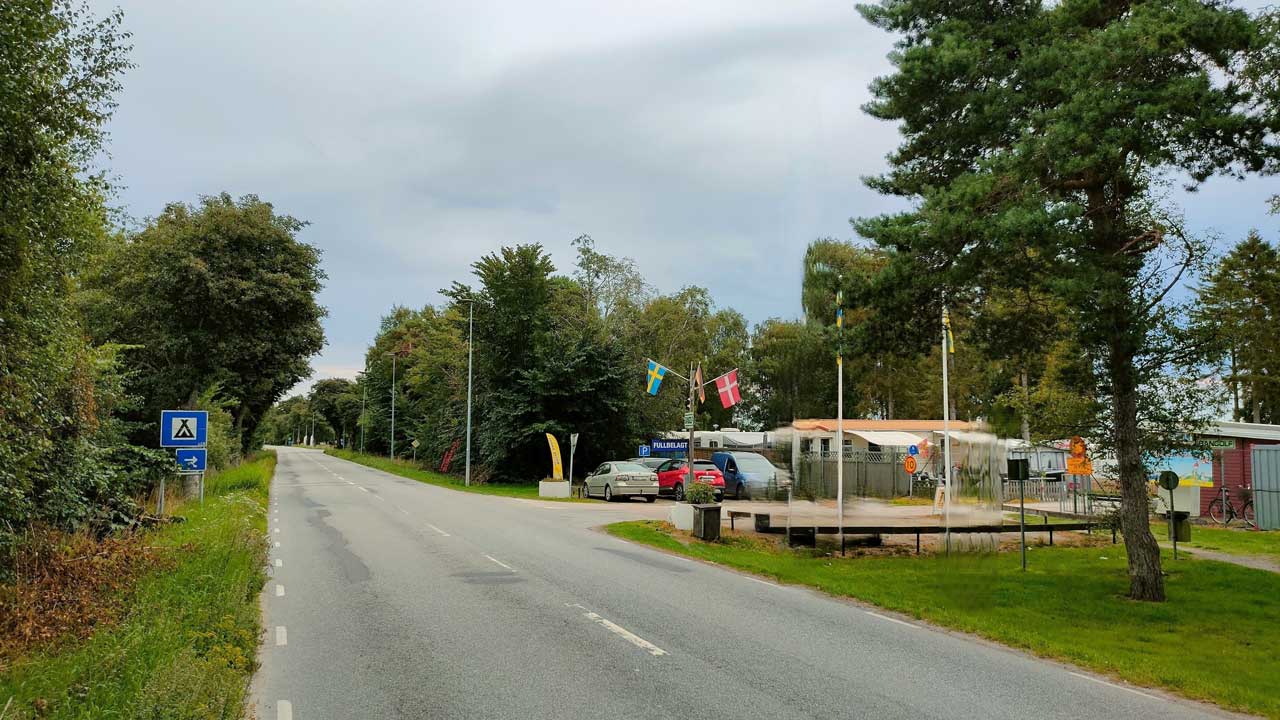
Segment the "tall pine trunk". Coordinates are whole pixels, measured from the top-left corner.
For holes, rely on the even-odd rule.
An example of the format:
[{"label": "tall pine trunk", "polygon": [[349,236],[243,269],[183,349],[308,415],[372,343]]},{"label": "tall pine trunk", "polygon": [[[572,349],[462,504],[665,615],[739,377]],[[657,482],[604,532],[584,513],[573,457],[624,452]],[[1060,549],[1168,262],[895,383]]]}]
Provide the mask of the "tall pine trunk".
[{"label": "tall pine trunk", "polygon": [[1138,425],[1138,391],[1133,360],[1133,345],[1126,326],[1119,328],[1111,343],[1109,363],[1113,387],[1114,441],[1120,481],[1121,503],[1121,525],[1127,557],[1131,599],[1162,602],[1165,598],[1159,546],[1150,530],[1149,519],[1149,504],[1146,475],[1142,459]]}]

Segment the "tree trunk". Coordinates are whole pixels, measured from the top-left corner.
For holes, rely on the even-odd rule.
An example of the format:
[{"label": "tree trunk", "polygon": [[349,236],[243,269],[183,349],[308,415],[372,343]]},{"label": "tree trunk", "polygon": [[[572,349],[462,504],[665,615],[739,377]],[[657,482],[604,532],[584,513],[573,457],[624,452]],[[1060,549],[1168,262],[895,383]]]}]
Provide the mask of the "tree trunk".
[{"label": "tree trunk", "polygon": [[1030,434],[1028,412],[1029,414],[1029,384],[1027,371],[1023,368],[1020,375],[1023,397],[1023,407],[1021,413],[1021,435],[1024,442],[1030,443],[1031,438]]},{"label": "tree trunk", "polygon": [[1240,392],[1239,381],[1237,376],[1236,353],[1234,346],[1230,353],[1231,375],[1231,384],[1233,403],[1233,409],[1232,420],[1237,422],[1241,420],[1242,416],[1242,409],[1240,399]]},{"label": "tree trunk", "polygon": [[894,414],[895,410],[894,403],[894,392],[890,387],[887,397],[887,406],[886,419],[891,420],[895,418]]},{"label": "tree trunk", "polygon": [[1112,342],[1110,364],[1114,394],[1113,400],[1115,449],[1120,479],[1121,503],[1121,525],[1127,557],[1131,599],[1162,602],[1165,598],[1159,547],[1149,527],[1149,505],[1146,475],[1142,459],[1139,437],[1137,407],[1137,388],[1133,364],[1133,345],[1123,327]]}]

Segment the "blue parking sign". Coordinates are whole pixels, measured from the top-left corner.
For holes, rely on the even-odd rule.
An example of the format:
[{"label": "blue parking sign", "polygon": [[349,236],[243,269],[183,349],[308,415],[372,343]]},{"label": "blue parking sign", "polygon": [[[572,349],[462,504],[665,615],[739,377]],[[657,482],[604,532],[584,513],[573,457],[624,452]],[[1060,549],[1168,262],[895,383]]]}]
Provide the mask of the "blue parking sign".
[{"label": "blue parking sign", "polygon": [[202,473],[206,470],[207,456],[207,450],[204,448],[188,448],[176,450],[176,460],[180,473],[188,474],[193,473]]},{"label": "blue parking sign", "polygon": [[191,410],[163,410],[161,419],[160,440],[161,447],[202,447],[206,445],[207,437],[207,411]]},{"label": "blue parking sign", "polygon": [[919,450],[917,445],[910,445],[908,449],[909,455],[914,456],[919,455]]},{"label": "blue parking sign", "polygon": [[638,448],[638,457],[650,457],[651,453],[651,449],[649,445],[639,445]]}]

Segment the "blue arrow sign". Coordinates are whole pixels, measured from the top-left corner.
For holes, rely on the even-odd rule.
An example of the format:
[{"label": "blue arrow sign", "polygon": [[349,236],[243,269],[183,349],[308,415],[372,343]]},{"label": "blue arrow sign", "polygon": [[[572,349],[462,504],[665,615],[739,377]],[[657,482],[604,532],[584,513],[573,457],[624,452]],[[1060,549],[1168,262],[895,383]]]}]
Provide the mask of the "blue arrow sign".
[{"label": "blue arrow sign", "polygon": [[207,411],[189,410],[162,410],[160,441],[161,447],[205,447],[207,439]]},{"label": "blue arrow sign", "polygon": [[206,470],[207,452],[205,448],[190,448],[176,450],[176,460],[180,473],[202,473]]},{"label": "blue arrow sign", "polygon": [[908,449],[909,455],[914,456],[919,455],[919,450],[917,445],[910,445]]}]

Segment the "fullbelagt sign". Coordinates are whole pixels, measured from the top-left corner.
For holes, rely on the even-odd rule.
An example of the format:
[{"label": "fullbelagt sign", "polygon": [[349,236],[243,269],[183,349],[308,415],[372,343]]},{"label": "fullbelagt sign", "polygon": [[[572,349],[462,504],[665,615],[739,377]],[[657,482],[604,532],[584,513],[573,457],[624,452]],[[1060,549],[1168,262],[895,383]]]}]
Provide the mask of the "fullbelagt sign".
[{"label": "fullbelagt sign", "polygon": [[660,439],[652,439],[650,445],[651,449],[655,452],[670,452],[674,451],[687,452],[689,443],[687,439],[676,440]]}]

